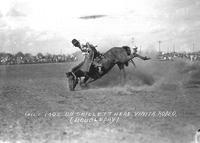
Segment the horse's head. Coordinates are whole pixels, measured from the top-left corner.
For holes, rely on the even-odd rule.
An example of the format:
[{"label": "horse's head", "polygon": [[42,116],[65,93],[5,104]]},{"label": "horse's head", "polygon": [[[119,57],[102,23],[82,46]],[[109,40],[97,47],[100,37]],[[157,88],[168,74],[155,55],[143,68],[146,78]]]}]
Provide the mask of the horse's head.
[{"label": "horse's head", "polygon": [[73,72],[69,72],[67,73],[66,74],[66,75],[68,79],[68,85],[70,90],[73,91],[74,91],[75,88],[78,82],[77,83],[78,80],[76,76],[75,76]]}]

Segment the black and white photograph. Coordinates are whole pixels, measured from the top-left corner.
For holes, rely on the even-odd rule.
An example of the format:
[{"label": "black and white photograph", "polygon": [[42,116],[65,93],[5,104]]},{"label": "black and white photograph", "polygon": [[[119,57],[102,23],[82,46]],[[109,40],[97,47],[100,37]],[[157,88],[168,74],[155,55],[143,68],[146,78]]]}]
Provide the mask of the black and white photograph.
[{"label": "black and white photograph", "polygon": [[195,0],[0,0],[0,143],[200,143],[200,0]]}]

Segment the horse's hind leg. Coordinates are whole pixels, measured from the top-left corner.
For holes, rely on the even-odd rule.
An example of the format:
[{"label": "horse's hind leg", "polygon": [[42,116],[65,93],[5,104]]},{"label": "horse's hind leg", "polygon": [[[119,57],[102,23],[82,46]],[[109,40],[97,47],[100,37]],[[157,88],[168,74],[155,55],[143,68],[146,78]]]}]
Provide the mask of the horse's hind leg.
[{"label": "horse's hind leg", "polygon": [[[120,70],[120,83],[121,85],[124,85],[126,80],[126,72],[125,72],[124,64],[118,64],[118,66]],[[123,73],[122,73],[123,72]],[[122,75],[123,74],[123,75]],[[122,77],[123,76],[123,77]]]},{"label": "horse's hind leg", "polygon": [[123,78],[125,82],[126,80],[126,75],[125,68],[122,69],[123,74]]},{"label": "horse's hind leg", "polygon": [[126,79],[126,73],[124,68],[120,70],[120,83],[122,86],[125,85]]}]

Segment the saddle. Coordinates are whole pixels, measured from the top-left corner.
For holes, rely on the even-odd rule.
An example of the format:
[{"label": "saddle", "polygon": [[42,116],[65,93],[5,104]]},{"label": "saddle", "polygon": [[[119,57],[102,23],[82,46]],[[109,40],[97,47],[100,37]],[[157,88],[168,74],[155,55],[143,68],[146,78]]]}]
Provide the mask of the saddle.
[{"label": "saddle", "polygon": [[93,60],[92,64],[96,67],[102,67],[102,63],[100,62],[104,57],[102,56],[104,55],[99,52],[97,52],[96,56]]}]

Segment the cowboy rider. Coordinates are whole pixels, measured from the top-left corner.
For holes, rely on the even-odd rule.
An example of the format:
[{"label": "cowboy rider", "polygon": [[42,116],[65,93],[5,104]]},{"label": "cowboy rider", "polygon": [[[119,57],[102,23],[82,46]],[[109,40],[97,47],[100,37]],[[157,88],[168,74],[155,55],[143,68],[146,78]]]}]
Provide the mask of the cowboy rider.
[{"label": "cowboy rider", "polygon": [[100,74],[102,71],[102,65],[97,62],[95,61],[97,60],[93,60],[97,57],[101,57],[101,55],[96,49],[97,46],[95,46],[87,42],[84,46],[83,44],[81,45],[79,41],[75,39],[74,40],[73,38],[72,43],[74,46],[79,48],[83,53],[84,55],[85,53],[85,58],[83,62],[80,63],[77,67],[83,66],[82,70],[87,73],[89,72],[91,64],[95,65],[98,69]]}]

